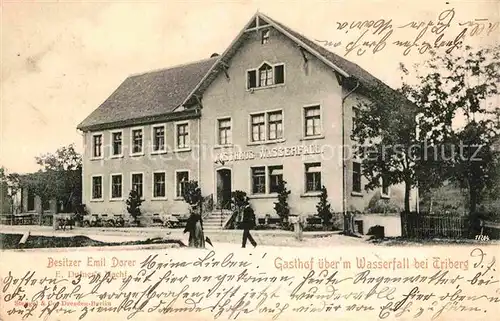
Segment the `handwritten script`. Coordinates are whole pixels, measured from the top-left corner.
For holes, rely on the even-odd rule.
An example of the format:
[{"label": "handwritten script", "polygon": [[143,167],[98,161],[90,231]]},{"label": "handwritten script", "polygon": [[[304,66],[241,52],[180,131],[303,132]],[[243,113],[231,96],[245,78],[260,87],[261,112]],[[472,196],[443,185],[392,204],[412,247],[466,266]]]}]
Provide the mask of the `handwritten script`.
[{"label": "handwritten script", "polygon": [[368,20],[362,21],[336,21],[336,32],[341,32],[345,34],[353,34],[353,40],[345,42],[341,41],[315,39],[321,44],[327,47],[342,48],[345,56],[352,54],[361,56],[367,53],[376,54],[390,47],[391,53],[395,48],[402,51],[405,56],[413,52],[423,54],[442,49],[448,54],[457,49],[466,42],[468,38],[489,36],[498,33],[500,21],[493,21],[483,18],[479,18],[466,21],[457,21],[455,9],[451,8],[443,11],[437,15],[435,19],[426,21],[411,21],[401,24],[397,24],[391,19]]},{"label": "handwritten script", "polygon": [[[319,257],[308,258],[277,256],[225,253],[210,251],[190,252],[182,254],[146,253],[136,263],[125,259],[126,273],[119,273],[110,267],[118,268],[116,258],[96,273],[75,273],[75,266],[103,263],[102,259],[89,258],[86,262],[50,257],[47,266],[48,272],[13,270],[4,274],[1,286],[1,312],[6,320],[47,319],[52,316],[61,316],[66,320],[83,320],[98,313],[116,315],[118,319],[158,319],[158,315],[174,319],[194,313],[208,319],[221,319],[234,320],[251,316],[275,320],[301,319],[315,315],[319,318],[355,317],[362,312],[366,319],[390,319],[403,317],[407,319],[434,320],[459,312],[464,318],[477,319],[495,314],[498,307],[500,291],[496,259],[494,255],[481,248],[473,248],[461,261],[445,257],[412,258],[408,257],[389,258],[357,257],[351,259]],[[58,270],[64,264],[68,269]]]}]

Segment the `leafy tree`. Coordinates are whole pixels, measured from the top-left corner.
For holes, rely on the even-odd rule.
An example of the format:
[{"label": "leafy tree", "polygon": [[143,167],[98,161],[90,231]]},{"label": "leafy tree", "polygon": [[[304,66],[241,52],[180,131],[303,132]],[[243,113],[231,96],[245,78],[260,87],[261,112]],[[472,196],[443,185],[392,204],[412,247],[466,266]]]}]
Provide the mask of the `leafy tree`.
[{"label": "leafy tree", "polygon": [[[491,146],[498,137],[499,130],[498,113],[498,85],[500,81],[500,46],[486,48],[475,50],[467,46],[459,54],[435,56],[423,64],[416,66],[416,70],[426,70],[426,75],[418,75],[419,84],[413,87],[413,99],[420,108],[421,118],[420,127],[427,140],[445,147],[451,154],[448,160],[441,161],[441,165],[445,170],[445,177],[457,183],[461,187],[467,189],[469,194],[469,213],[474,214],[485,190],[493,185],[497,179],[494,174],[498,161],[498,156],[492,153]],[[457,121],[458,116],[465,120],[460,125]]]},{"label": "leafy tree", "polygon": [[287,221],[288,223],[288,219],[290,212],[290,210],[289,205],[287,200],[290,193],[291,193],[287,188],[286,186],[287,182],[283,180],[281,181],[280,181],[277,187],[278,198],[277,202],[274,203],[274,208],[277,214],[280,218],[281,220],[281,224],[284,225]]},{"label": "leafy tree", "polygon": [[317,211],[317,215],[322,219],[323,226],[327,226],[330,222],[332,218],[332,214],[331,205],[328,200],[328,196],[326,187],[322,186],[318,204],[316,206]]},{"label": "leafy tree", "polygon": [[412,188],[416,186],[418,179],[416,175],[417,160],[416,150],[411,147],[419,144],[418,137],[416,132],[418,111],[415,105],[411,104],[405,97],[412,95],[412,89],[406,85],[399,90],[399,95],[394,95],[391,89],[381,84],[379,86],[372,88],[369,95],[370,100],[357,103],[353,129],[351,137],[356,147],[355,151],[362,160],[362,174],[368,181],[364,188],[370,190],[380,187],[382,183],[389,185],[404,183],[405,187],[405,210],[410,211],[410,193]]},{"label": "leafy tree", "polygon": [[198,182],[193,180],[192,180],[185,183],[183,191],[182,196],[186,203],[187,203],[192,206],[200,207],[201,210],[201,204],[203,200],[200,187],[198,186]]},{"label": "leafy tree", "polygon": [[76,152],[73,145],[58,148],[55,153],[47,153],[40,156],[36,157],[37,164],[41,166],[43,171],[52,177],[48,180],[57,185],[53,187],[56,192],[50,195],[58,200],[62,200],[66,209],[70,208],[73,210],[81,203],[82,183],[81,173],[82,163],[82,156]]},{"label": "leafy tree", "polygon": [[128,199],[126,200],[127,208],[128,213],[133,217],[134,221],[138,226],[139,224],[138,218],[141,214],[141,212],[140,207],[142,203],[142,199],[137,191],[133,189],[133,190],[130,191]]},{"label": "leafy tree", "polygon": [[200,220],[203,227],[203,219],[202,221],[203,216],[202,214],[203,210],[202,206],[203,202],[203,197],[201,193],[201,190],[199,186],[197,181],[192,180],[185,183],[183,191],[182,196],[186,203],[190,205],[192,211],[196,211],[197,208],[200,216]]},{"label": "leafy tree", "polygon": [[49,153],[41,155],[35,158],[38,165],[42,166],[43,170],[63,170],[68,171],[81,169],[82,165],[82,156],[76,152],[73,144],[57,149],[55,153]]}]

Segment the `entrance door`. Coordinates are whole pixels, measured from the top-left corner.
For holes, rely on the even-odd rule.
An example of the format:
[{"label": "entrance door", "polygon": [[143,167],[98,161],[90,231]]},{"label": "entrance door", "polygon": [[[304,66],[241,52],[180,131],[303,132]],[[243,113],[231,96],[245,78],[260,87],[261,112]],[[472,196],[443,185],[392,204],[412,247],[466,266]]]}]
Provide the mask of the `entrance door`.
[{"label": "entrance door", "polygon": [[217,207],[219,208],[230,209],[231,193],[232,184],[231,183],[231,169],[221,169],[217,171]]}]

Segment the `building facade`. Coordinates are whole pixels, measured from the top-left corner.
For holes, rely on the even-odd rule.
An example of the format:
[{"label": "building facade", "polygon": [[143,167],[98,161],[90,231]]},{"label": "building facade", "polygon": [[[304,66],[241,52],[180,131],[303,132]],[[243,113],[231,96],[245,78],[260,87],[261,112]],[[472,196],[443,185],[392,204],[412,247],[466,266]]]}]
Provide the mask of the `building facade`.
[{"label": "building facade", "polygon": [[402,204],[401,187],[388,185],[376,191],[366,192],[361,174],[361,162],[352,157],[349,147],[355,109],[360,101],[365,100],[372,85],[385,85],[358,66],[330,52],[287,27],[258,12],[241,31],[230,46],[221,54],[202,61],[130,77],[97,109],[79,125],[84,140],[83,199],[91,213],[126,214],[125,200],[132,189],[136,189],[144,199],[142,209],[145,214],[180,214],[188,211],[181,197],[184,181],[198,180],[204,196],[212,196],[218,207],[225,207],[230,200],[232,191],[239,190],[247,193],[258,216],[273,215],[278,183],[283,180],[288,184],[290,209],[292,214],[310,215],[315,214],[321,187],[325,185],[333,211],[364,210],[375,194]]}]

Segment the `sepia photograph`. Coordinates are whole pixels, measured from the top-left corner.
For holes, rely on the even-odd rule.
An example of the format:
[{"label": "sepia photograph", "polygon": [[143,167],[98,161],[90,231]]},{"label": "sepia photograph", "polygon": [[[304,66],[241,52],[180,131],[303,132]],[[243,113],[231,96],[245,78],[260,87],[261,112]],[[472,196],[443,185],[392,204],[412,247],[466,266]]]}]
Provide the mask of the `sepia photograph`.
[{"label": "sepia photograph", "polygon": [[390,1],[285,2],[235,1],[1,1],[0,256],[0,320],[96,320],[109,314],[112,319],[211,320],[220,318],[250,320],[302,319],[315,312],[319,319],[439,319],[478,320],[498,313],[498,276],[495,259],[500,243],[500,3],[496,1],[444,2]]}]

